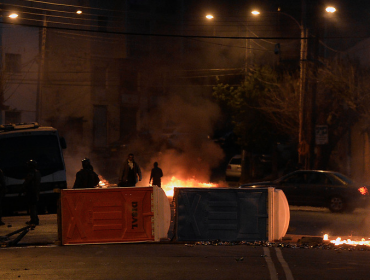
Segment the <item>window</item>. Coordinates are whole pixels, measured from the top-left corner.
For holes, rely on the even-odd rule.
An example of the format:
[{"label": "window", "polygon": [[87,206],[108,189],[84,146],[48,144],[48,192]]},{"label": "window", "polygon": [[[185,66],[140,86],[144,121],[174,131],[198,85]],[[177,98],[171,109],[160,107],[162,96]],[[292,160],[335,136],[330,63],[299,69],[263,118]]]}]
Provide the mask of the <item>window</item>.
[{"label": "window", "polygon": [[20,54],[16,54],[6,53],[5,56],[5,71],[11,73],[21,73],[21,56]]},{"label": "window", "polygon": [[121,92],[133,91],[137,91],[138,89],[138,75],[136,72],[125,70],[121,70],[120,73],[120,88]]},{"label": "window", "polygon": [[306,174],[302,173],[296,173],[284,179],[283,183],[292,184],[304,184],[306,181]]},{"label": "window", "polygon": [[101,88],[106,88],[106,73],[107,69],[104,67],[95,67],[93,68],[92,79],[92,84],[94,87]]},{"label": "window", "polygon": [[93,119],[93,144],[95,148],[103,148],[107,146],[107,107],[105,106],[94,106]]},{"label": "window", "polygon": [[98,29],[99,31],[106,32],[107,30],[108,21],[108,17],[104,16],[98,16]]},{"label": "window", "polygon": [[21,123],[21,112],[17,111],[5,111],[5,123],[10,124],[8,123],[13,123],[13,124],[17,123]]}]

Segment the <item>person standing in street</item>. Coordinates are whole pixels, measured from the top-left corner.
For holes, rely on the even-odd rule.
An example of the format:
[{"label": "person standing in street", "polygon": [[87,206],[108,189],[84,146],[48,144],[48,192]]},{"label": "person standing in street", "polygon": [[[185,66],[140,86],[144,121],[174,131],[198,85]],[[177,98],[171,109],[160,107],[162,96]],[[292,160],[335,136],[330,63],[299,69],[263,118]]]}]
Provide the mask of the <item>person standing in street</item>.
[{"label": "person standing in street", "polygon": [[90,161],[87,157],[82,160],[82,169],[76,173],[76,177],[75,182],[73,187],[74,189],[81,188],[92,188],[96,187],[99,183],[100,181],[99,177],[94,171]]},{"label": "person standing in street", "polygon": [[2,203],[5,193],[6,184],[5,183],[5,179],[2,171],[0,168],[0,226],[5,225],[5,224],[2,220],[2,207],[3,207]]},{"label": "person standing in street", "polygon": [[151,171],[150,179],[149,181],[149,185],[152,181],[152,185],[157,185],[155,186],[161,187],[161,177],[163,177],[163,173],[161,168],[158,167],[158,162],[154,162],[154,167]]},{"label": "person standing in street", "polygon": [[26,222],[27,224],[32,225],[39,225],[39,220],[37,212],[37,206],[39,199],[40,185],[41,179],[41,175],[37,167],[37,162],[33,160],[29,160],[27,163],[27,174],[25,180],[23,184],[23,189],[26,195],[26,200],[28,204],[30,216],[30,221]]},{"label": "person standing in street", "polygon": [[133,187],[135,186],[137,182],[142,180],[142,175],[141,170],[139,166],[134,160],[134,156],[131,152],[128,156],[127,160],[124,162],[123,167],[120,173],[118,186],[123,187]]}]

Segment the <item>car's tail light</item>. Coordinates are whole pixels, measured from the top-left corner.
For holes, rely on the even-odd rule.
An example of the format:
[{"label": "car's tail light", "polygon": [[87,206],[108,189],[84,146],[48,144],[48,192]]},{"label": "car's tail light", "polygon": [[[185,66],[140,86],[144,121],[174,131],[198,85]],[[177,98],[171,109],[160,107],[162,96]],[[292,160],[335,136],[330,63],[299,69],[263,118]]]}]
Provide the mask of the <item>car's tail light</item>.
[{"label": "car's tail light", "polygon": [[357,190],[363,195],[369,195],[368,188],[365,186],[361,187]]},{"label": "car's tail light", "polygon": [[231,165],[229,165],[228,164],[227,169],[231,169]]}]

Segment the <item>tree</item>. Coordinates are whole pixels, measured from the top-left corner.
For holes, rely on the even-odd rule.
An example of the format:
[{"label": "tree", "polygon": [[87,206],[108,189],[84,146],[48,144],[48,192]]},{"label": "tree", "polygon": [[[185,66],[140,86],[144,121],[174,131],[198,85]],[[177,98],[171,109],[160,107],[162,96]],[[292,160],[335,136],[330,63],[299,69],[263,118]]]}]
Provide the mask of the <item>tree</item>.
[{"label": "tree", "polygon": [[370,85],[368,80],[369,70],[362,68],[356,63],[346,60],[335,59],[337,60],[324,61],[321,67],[318,68],[317,73],[310,73],[310,78],[317,80],[316,105],[316,110],[312,113],[316,113],[316,124],[323,124],[328,126],[329,135],[328,144],[317,146],[317,152],[314,165],[314,169],[326,169],[330,160],[330,156],[340,140],[349,132],[351,127],[361,119],[369,114],[370,98]]},{"label": "tree", "polygon": [[[279,73],[268,67],[260,67],[250,72],[243,83],[236,88],[221,84],[214,88],[214,95],[220,102],[224,102],[232,117],[235,128],[235,133],[240,136],[242,147],[249,150],[260,149],[265,149],[280,137],[285,136],[296,142],[298,137],[299,121],[299,86],[300,82],[298,73],[290,72]],[[317,146],[313,169],[326,169],[333,151],[341,138],[362,118],[370,116],[370,87],[368,79],[369,70],[360,68],[358,64],[345,60],[336,59],[329,61],[322,61],[319,67],[312,67],[307,77],[311,84],[315,84],[311,97],[314,106],[307,112],[313,120],[313,124],[327,125],[329,133],[328,144]],[[363,129],[370,131],[370,126]]]},{"label": "tree", "polygon": [[254,152],[258,153],[270,151],[276,136],[280,134],[283,130],[278,130],[272,118],[266,112],[264,102],[271,96],[271,92],[275,92],[278,85],[278,75],[268,66],[264,67],[252,69],[240,86],[234,87],[227,84],[218,84],[214,89],[213,95],[228,112],[231,117],[234,130],[239,139],[239,143],[242,148],[250,152]]}]

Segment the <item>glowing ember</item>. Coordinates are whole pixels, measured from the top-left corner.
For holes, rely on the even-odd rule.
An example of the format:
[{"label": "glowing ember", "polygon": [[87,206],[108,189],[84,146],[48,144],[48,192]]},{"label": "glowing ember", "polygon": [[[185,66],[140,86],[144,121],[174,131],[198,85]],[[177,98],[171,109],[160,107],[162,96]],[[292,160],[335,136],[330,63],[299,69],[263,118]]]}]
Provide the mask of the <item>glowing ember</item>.
[{"label": "glowing ember", "polygon": [[100,188],[108,188],[110,186],[109,182],[100,175],[98,175],[100,180],[98,186]]},{"label": "glowing ember", "polygon": [[363,195],[367,195],[368,194],[368,190],[366,187],[362,187],[357,190]]},{"label": "glowing ember", "polygon": [[[334,240],[330,240],[330,243],[332,243],[335,245],[352,245],[354,246],[361,245],[359,246],[363,245],[370,246],[370,241],[366,241],[365,238],[361,238],[363,239],[357,241],[349,239],[343,240],[339,237]],[[323,240],[329,240],[328,235],[329,234],[325,234]]]},{"label": "glowing ember", "polygon": [[218,187],[218,184],[208,183],[202,183],[194,179],[183,180],[177,179],[177,178],[173,176],[170,181],[166,184],[162,184],[162,188],[165,192],[167,196],[168,197],[172,197],[174,194],[174,188],[176,187],[189,188],[203,188]]}]

